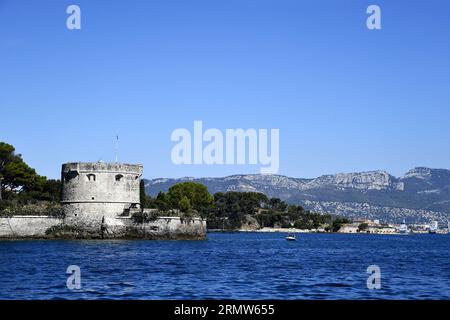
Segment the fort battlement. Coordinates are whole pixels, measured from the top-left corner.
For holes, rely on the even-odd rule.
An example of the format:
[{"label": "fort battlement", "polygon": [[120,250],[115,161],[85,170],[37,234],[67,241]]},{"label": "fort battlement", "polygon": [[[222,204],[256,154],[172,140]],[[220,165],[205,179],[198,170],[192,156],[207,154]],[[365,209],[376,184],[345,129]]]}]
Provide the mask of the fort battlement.
[{"label": "fort battlement", "polygon": [[63,164],[61,173],[62,189],[62,198],[61,202],[63,210],[65,216],[66,224],[86,228],[100,228],[102,220],[115,218],[132,209],[138,210],[140,205],[139,183],[143,170],[142,165],[97,162],[95,163],[80,163],[69,163]]},{"label": "fort battlement", "polygon": [[62,165],[62,172],[66,173],[70,171],[89,172],[89,171],[106,172],[127,173],[136,174],[140,176],[142,173],[143,166],[139,164],[129,164],[117,163],[95,162],[75,162],[71,163],[67,163]]},{"label": "fort battlement", "polygon": [[63,182],[62,199],[62,204],[77,203],[114,203],[139,204],[139,184],[143,169],[142,165],[122,164],[115,164],[98,162],[96,163],[67,163],[62,166],[61,181]]}]

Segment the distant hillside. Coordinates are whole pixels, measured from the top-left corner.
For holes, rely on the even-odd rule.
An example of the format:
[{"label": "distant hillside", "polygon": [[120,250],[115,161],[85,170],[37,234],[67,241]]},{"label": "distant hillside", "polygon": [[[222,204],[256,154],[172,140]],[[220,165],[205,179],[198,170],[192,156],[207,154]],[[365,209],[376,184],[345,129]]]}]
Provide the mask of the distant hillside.
[{"label": "distant hillside", "polygon": [[384,171],[375,171],[356,173],[341,173],[333,175],[326,175],[313,179],[295,178],[277,175],[236,175],[220,178],[199,178],[161,179],[145,180],[147,194],[154,196],[160,191],[167,191],[171,185],[184,181],[194,181],[206,185],[211,193],[222,191],[250,191],[261,192],[270,197],[278,197],[290,203],[303,205],[307,209],[352,217],[363,217],[380,219],[385,221],[400,222],[404,219],[409,223],[427,222],[435,220],[445,223],[450,217],[450,170],[420,167],[408,171],[404,176],[397,178]]}]

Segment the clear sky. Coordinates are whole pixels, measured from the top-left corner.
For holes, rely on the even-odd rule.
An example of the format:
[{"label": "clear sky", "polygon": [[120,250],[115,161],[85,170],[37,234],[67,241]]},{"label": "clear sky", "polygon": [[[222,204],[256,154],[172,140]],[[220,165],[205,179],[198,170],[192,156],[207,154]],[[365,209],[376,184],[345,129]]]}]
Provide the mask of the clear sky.
[{"label": "clear sky", "polygon": [[[26,161],[41,174],[53,178],[59,177],[61,163],[69,161],[114,161],[114,135],[120,135],[120,161],[145,164],[145,177],[218,176],[241,173],[259,173],[260,166],[241,165],[237,166],[176,166],[171,161],[170,152],[174,144],[170,139],[171,132],[179,127],[193,130],[193,120],[202,120],[206,128],[280,128],[280,174],[298,177],[313,177],[329,173],[383,169],[400,176],[415,165],[450,169],[450,2],[446,0],[397,1],[321,0],[160,0],[134,1],[66,0],[42,1],[0,0],[0,140],[13,144]],[[381,6],[382,30],[368,30],[366,9],[371,3]],[[66,9],[72,3],[81,7],[81,30],[68,30]]]}]

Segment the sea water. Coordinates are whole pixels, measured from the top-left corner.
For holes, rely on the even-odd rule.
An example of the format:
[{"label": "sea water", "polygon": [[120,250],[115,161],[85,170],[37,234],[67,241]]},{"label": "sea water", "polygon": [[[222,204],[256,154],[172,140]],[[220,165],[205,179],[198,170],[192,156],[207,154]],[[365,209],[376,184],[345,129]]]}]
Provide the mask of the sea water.
[{"label": "sea water", "polygon": [[[57,241],[0,241],[0,299],[450,299],[450,235],[297,234],[297,241],[287,242],[283,233],[209,233],[206,241],[125,241],[121,240],[111,241]],[[366,269],[374,265],[380,269],[380,289],[369,289],[367,281],[370,276]],[[68,279],[73,275],[66,273],[69,266],[79,266],[81,289],[74,289],[67,285]]]}]

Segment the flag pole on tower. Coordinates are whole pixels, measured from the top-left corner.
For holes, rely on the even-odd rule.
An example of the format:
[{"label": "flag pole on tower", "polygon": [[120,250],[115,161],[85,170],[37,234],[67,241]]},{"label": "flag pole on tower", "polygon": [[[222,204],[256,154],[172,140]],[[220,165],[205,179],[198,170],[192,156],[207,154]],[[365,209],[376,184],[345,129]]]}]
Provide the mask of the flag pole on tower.
[{"label": "flag pole on tower", "polygon": [[116,135],[115,148],[115,163],[118,163],[118,159],[119,145],[119,137],[120,136]]}]

